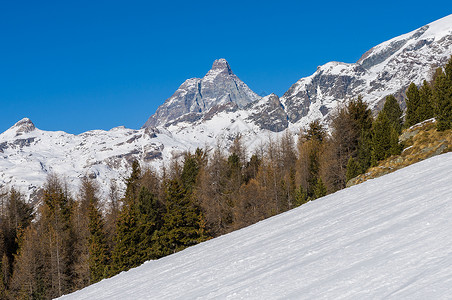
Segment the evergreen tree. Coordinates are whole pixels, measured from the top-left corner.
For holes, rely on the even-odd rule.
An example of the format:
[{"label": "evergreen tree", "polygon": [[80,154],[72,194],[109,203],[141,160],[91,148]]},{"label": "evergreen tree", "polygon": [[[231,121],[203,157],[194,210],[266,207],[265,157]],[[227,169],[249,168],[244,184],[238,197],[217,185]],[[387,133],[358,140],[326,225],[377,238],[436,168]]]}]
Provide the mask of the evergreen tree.
[{"label": "evergreen tree", "polygon": [[394,154],[399,154],[400,148],[398,141],[398,134],[396,130],[392,125],[385,112],[381,111],[378,116],[373,125],[372,132],[372,164],[376,165],[377,162],[386,158]]},{"label": "evergreen tree", "polygon": [[199,209],[193,202],[191,194],[187,194],[185,188],[179,180],[175,179],[169,181],[166,190],[167,195],[166,202],[166,212],[164,216],[164,224],[162,229],[158,234],[159,247],[156,253],[160,256],[168,255],[176,252],[205,240],[204,228],[205,224],[201,213]]},{"label": "evergreen tree", "polygon": [[132,162],[132,168],[131,175],[126,180],[126,192],[122,201],[122,206],[117,219],[115,243],[112,253],[109,275],[114,275],[120,272],[142,264],[141,254],[137,250],[141,238],[140,233],[135,229],[139,226],[139,222],[137,214],[137,200],[140,187],[141,169],[137,161]]},{"label": "evergreen tree", "polygon": [[309,127],[305,134],[306,141],[307,140],[314,140],[320,142],[324,140],[326,134],[324,129],[319,119],[316,119],[309,124]]},{"label": "evergreen tree", "polygon": [[300,185],[299,188],[296,189],[295,194],[295,207],[299,206],[308,202],[309,200],[309,198],[305,189]]},{"label": "evergreen tree", "polygon": [[147,260],[160,258],[156,252],[156,247],[155,243],[157,238],[156,234],[162,228],[163,224],[164,205],[158,200],[158,198],[145,187],[142,186],[138,197],[137,213],[139,226],[138,224],[137,230],[140,240],[137,249],[140,253],[142,263]]},{"label": "evergreen tree", "polygon": [[351,156],[347,164],[346,173],[346,180],[347,182],[351,179],[356,177],[357,176],[361,173],[360,170],[359,166],[353,158]]},{"label": "evergreen tree", "polygon": [[317,180],[316,185],[315,183],[314,189],[313,198],[316,199],[327,195],[327,191],[326,187],[323,183],[322,179],[319,177]]},{"label": "evergreen tree", "polygon": [[109,276],[113,276],[120,272],[140,265],[141,261],[139,253],[137,253],[138,245],[140,242],[140,236],[137,234],[136,229],[139,224],[133,208],[131,205],[124,203],[118,218],[116,241],[112,253],[112,263],[110,266]]},{"label": "evergreen tree", "polygon": [[42,238],[48,243],[47,254],[46,256],[49,260],[47,264],[51,281],[47,283],[46,289],[51,297],[61,296],[65,293],[71,292],[73,287],[74,272],[73,268],[74,264],[74,253],[75,235],[73,231],[71,219],[73,207],[73,200],[68,194],[66,186],[55,174],[49,175],[45,186],[43,200],[43,209],[41,213],[41,220],[44,230]]},{"label": "evergreen tree", "polygon": [[109,253],[104,230],[104,221],[99,206],[99,199],[94,195],[89,199],[88,212],[88,217],[89,223],[88,222],[89,235],[88,243],[89,255],[89,263],[90,283],[94,283],[99,281],[107,276],[106,272],[108,264]]},{"label": "evergreen tree", "polygon": [[[230,171],[227,159],[219,147],[217,145],[206,167],[200,169],[198,177],[199,184],[195,190],[195,196],[201,208],[206,221],[206,230],[210,236],[217,236],[231,231],[234,220],[233,217],[233,199],[231,195],[232,191],[229,185],[230,177]],[[261,165],[260,158],[258,162],[251,157],[250,164],[247,168],[248,176],[257,176],[257,165]]]},{"label": "evergreen tree", "polygon": [[390,95],[386,97],[386,98],[383,110],[390,123],[395,130],[400,134],[401,132],[403,120],[402,122],[402,115],[403,113],[397,101],[393,95]]},{"label": "evergreen tree", "polygon": [[437,75],[434,82],[433,96],[435,104],[436,109],[435,114],[437,122],[437,131],[443,131],[452,128],[452,56],[451,58],[444,68],[445,72],[440,69],[437,71]]},{"label": "evergreen tree", "polygon": [[356,151],[352,155],[355,159],[360,169],[360,173],[364,173],[371,165],[371,148],[372,140],[371,131],[373,122],[372,115],[371,111],[367,104],[363,101],[361,96],[358,96],[358,98],[353,100],[348,103],[347,108],[348,112],[353,123],[354,132],[358,137],[356,141]]},{"label": "evergreen tree", "polygon": [[419,106],[417,112],[420,121],[423,121],[434,117],[433,99],[433,95],[432,90],[430,86],[427,82],[428,81],[424,81],[423,84],[419,90],[420,97],[420,101]]},{"label": "evergreen tree", "polygon": [[418,114],[418,109],[420,105],[420,96],[419,91],[417,87],[414,83],[411,83],[408,88],[406,92],[406,110],[405,123],[405,127],[409,127],[419,122],[420,122],[420,118]]}]

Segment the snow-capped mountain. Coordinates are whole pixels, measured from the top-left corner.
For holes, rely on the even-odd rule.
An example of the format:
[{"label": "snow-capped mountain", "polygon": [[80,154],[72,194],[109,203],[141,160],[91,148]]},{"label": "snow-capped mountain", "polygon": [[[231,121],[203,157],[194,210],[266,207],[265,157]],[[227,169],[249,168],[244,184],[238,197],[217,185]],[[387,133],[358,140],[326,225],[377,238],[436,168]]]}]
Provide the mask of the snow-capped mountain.
[{"label": "snow-capped mountain", "polygon": [[[418,84],[431,79],[436,68],[444,65],[452,54],[452,14],[404,35],[392,39],[374,47],[368,51],[355,63],[331,62],[319,67],[315,73],[308,77],[299,79],[281,98],[274,94],[260,98],[233,74],[229,64],[223,59],[215,61],[213,67],[203,79],[189,79],[150,117],[143,127],[151,127],[166,128],[177,138],[201,145],[215,143],[218,138],[230,140],[239,129],[250,146],[255,145],[257,135],[260,143],[262,134],[267,136],[289,128],[295,132],[301,127],[306,127],[312,120],[319,119],[326,123],[330,114],[336,106],[360,95],[373,109],[378,110],[387,95],[394,94],[404,107],[403,94],[411,82]],[[235,92],[249,97],[241,97],[242,101],[230,96]],[[218,82],[214,85],[208,85],[203,82]],[[210,96],[201,97],[204,92]],[[239,83],[235,86],[230,82]]]},{"label": "snow-capped mountain", "polygon": [[166,125],[170,122],[190,121],[191,122],[199,119],[210,110],[220,106],[228,105],[229,104],[241,108],[252,102],[261,98],[256,94],[243,82],[233,73],[228,63],[225,59],[219,59],[214,61],[212,68],[202,79],[198,78],[192,78],[185,81],[172,96],[165,101],[165,103],[158,108],[155,114],[150,117],[143,127]]},{"label": "snow-capped mountain", "polygon": [[0,135],[0,186],[14,186],[33,199],[46,179],[47,174],[54,172],[63,176],[67,182],[70,191],[77,192],[81,177],[87,176],[97,180],[105,196],[107,196],[112,179],[121,187],[124,179],[128,174],[131,162],[135,159],[146,165],[160,163],[163,157],[177,156],[186,146],[177,142],[169,135],[149,128],[138,130],[127,129],[123,127],[117,127],[108,131],[98,130],[89,131],[78,135],[74,135],[59,131],[44,131],[35,127],[31,120],[24,118]]},{"label": "snow-capped mountain", "polygon": [[329,195],[248,227],[194,246],[172,255],[150,262],[102,281],[60,299],[279,299],[450,299],[452,292],[451,280],[452,276],[452,237],[449,232],[452,225],[452,172],[452,153],[447,153],[418,163],[393,173]]},{"label": "snow-capped mountain", "polygon": [[217,145],[226,150],[238,133],[250,151],[287,129],[296,133],[316,118],[326,122],[330,113],[340,103],[360,95],[376,110],[385,95],[394,94],[401,96],[412,81],[419,85],[424,79],[431,79],[434,69],[439,66],[443,66],[452,54],[452,14],[414,31],[392,39],[373,48],[366,53],[354,64],[331,62],[319,67],[313,75],[299,80],[280,98],[274,94],[263,97],[257,95],[235,75],[225,59],[218,59],[203,78],[187,79],[172,96],[166,100],[138,131],[119,127],[107,131],[95,130],[76,135],[38,130],[29,119],[22,120],[0,135],[0,186],[16,186],[29,196],[34,194],[43,184],[48,173],[53,171],[65,177],[72,191],[76,192],[80,177],[87,176],[95,178],[101,185],[104,195],[108,193],[110,180],[125,178],[128,174],[130,162],[137,158],[142,165],[159,167],[184,151]]},{"label": "snow-capped mountain", "polygon": [[281,97],[281,101],[285,108],[291,123],[296,123],[307,119],[311,120],[317,118],[323,119],[335,108],[337,104],[360,95],[369,103],[372,108],[377,108],[386,95],[393,94],[400,100],[411,81],[418,85],[425,80],[431,80],[436,67],[444,66],[452,54],[452,15],[440,19],[411,32],[382,43],[366,52],[356,63],[350,64],[338,62],[331,62],[319,67],[313,75],[299,80]]}]

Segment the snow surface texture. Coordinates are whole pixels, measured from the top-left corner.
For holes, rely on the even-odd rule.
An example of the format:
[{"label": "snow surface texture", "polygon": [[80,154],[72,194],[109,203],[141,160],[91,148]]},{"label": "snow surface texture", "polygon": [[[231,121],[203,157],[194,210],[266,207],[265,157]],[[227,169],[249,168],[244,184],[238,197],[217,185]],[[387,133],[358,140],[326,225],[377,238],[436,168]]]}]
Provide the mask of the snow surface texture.
[{"label": "snow surface texture", "polygon": [[338,192],[243,229],[211,240],[159,260],[147,262],[141,266],[61,298],[66,299],[450,299],[452,292],[452,235],[452,153],[447,153],[410,166],[390,174]]},{"label": "snow surface texture", "polygon": [[[371,49],[355,64],[331,62],[319,67],[313,75],[299,80],[281,98],[273,94],[263,97],[257,95],[233,73],[225,59],[216,60],[204,78],[189,79],[151,116],[143,129],[135,130],[118,127],[107,131],[95,130],[77,135],[39,130],[27,119],[19,122],[0,136],[0,186],[15,186],[32,199],[43,184],[48,173],[54,171],[65,177],[73,194],[77,192],[81,177],[88,176],[95,179],[100,185],[104,196],[108,194],[110,181],[114,179],[127,178],[131,160],[136,159],[144,166],[154,166],[159,169],[164,164],[168,165],[171,159],[186,151],[193,151],[197,148],[216,147],[227,150],[239,132],[250,152],[259,148],[271,138],[275,140],[283,130],[289,130],[296,134],[314,120],[318,118],[326,123],[330,114],[338,104],[361,94],[372,107],[377,107],[383,97],[392,93],[401,94],[411,81],[418,83],[431,77],[432,67],[443,65],[452,54],[452,14],[412,32],[387,41]],[[31,126],[25,130],[17,128]]]}]

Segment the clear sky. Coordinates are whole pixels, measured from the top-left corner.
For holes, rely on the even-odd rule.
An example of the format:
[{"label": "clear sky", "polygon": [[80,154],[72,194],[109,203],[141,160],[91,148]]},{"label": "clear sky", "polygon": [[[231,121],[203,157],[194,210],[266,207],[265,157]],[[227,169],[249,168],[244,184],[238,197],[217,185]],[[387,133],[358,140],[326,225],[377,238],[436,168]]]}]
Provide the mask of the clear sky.
[{"label": "clear sky", "polygon": [[234,73],[259,94],[277,93],[280,97],[299,78],[311,75],[317,67],[329,61],[356,62],[363,53],[379,43],[422,26],[452,13],[452,4],[448,1],[397,1],[393,0],[371,1],[211,1],[83,1],[14,1],[0,0],[0,133],[24,117],[29,117],[39,129],[60,130],[75,134],[94,129],[108,129],[122,125],[131,128],[140,128],[162,103],[188,78],[204,76],[216,58],[225,58],[229,62]]}]

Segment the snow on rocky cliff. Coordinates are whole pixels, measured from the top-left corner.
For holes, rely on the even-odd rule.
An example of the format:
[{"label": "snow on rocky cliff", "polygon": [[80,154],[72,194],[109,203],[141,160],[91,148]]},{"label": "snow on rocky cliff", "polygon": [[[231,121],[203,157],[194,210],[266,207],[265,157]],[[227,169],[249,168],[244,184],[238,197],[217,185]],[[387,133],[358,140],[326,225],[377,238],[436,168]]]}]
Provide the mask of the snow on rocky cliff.
[{"label": "snow on rocky cliff", "polygon": [[431,80],[436,67],[444,66],[452,54],[452,14],[441,19],[431,23],[411,32],[382,43],[366,52],[356,63],[350,64],[338,62],[331,62],[319,67],[313,75],[299,80],[281,97],[281,102],[285,107],[291,123],[307,124],[311,120],[317,118],[323,119],[340,103],[360,95],[369,103],[372,108],[378,108],[385,96],[393,94],[401,101],[405,91],[411,82],[419,85],[425,80]]},{"label": "snow on rocky cliff", "polygon": [[387,175],[335,193],[306,204],[300,207],[240,230],[208,241],[155,261],[149,261],[138,267],[61,298],[66,299],[287,299],[449,299],[452,294],[452,237],[450,233],[452,225],[452,153],[447,153],[421,162]]}]

